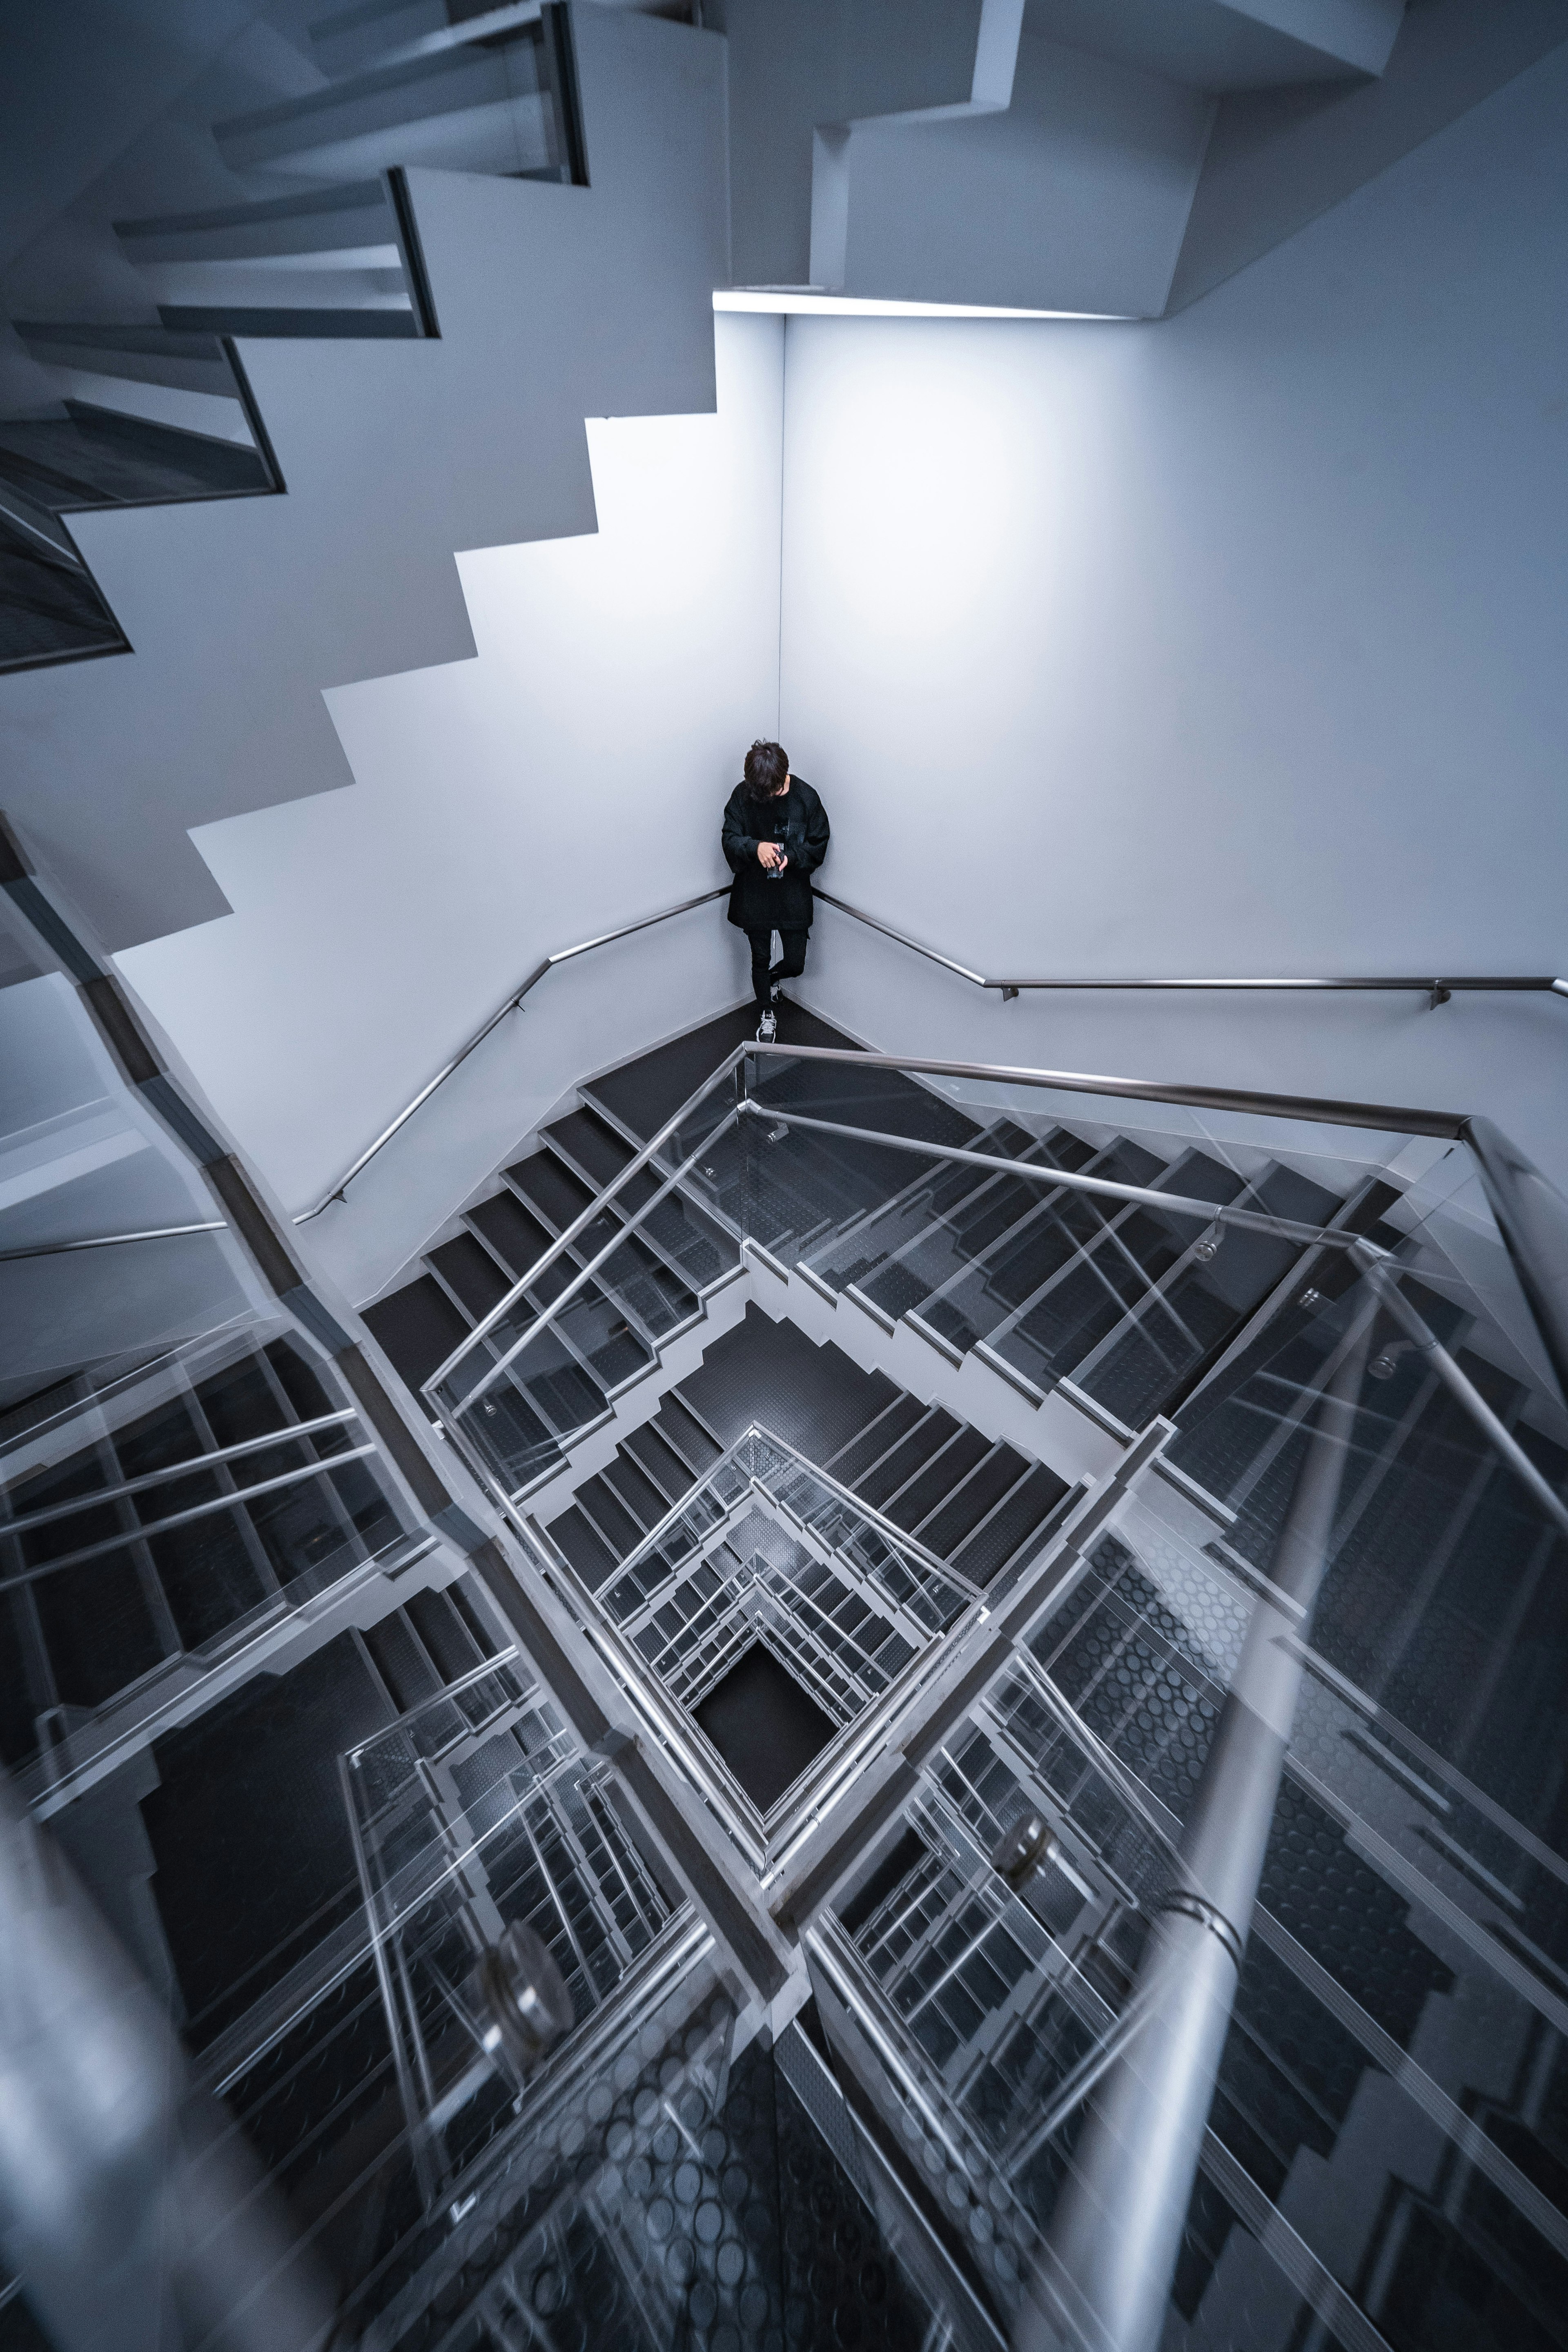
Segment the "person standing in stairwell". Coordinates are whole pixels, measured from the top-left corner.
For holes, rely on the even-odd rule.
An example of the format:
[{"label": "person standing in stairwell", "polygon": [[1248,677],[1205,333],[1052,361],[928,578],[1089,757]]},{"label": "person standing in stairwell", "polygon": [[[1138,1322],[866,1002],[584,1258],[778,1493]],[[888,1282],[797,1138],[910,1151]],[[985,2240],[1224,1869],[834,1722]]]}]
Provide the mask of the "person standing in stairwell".
[{"label": "person standing in stairwell", "polygon": [[[777,742],[758,739],[746,755],[743,779],[728,798],[723,818],[722,848],[735,877],[729,898],[728,921],[746,932],[750,943],[753,989],[761,1013],[757,1035],[762,1043],[775,1039],[781,982],[803,971],[813,907],[810,877],[827,855],[831,829],[820,798],[808,783],[791,774],[786,753]],[[779,934],[781,955],[777,964],[770,962],[773,932]]]}]

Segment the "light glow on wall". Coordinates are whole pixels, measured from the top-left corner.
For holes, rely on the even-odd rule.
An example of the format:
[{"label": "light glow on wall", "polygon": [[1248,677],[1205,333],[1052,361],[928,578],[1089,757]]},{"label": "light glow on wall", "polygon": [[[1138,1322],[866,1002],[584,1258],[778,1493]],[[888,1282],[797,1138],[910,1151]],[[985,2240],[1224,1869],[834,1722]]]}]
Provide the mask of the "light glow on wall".
[{"label": "light glow on wall", "polygon": [[888,299],[835,294],[798,288],[751,288],[715,291],[712,299],[715,311],[743,311],[819,317],[904,317],[970,319],[1113,320],[1124,315]]}]

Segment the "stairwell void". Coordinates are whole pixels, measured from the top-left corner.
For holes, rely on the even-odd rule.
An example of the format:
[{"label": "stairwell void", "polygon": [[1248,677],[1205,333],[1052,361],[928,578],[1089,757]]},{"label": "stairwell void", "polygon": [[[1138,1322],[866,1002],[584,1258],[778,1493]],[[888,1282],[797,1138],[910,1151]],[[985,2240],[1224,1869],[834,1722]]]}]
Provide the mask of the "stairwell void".
[{"label": "stairwell void", "polygon": [[[528,1087],[469,1073],[483,1115],[455,1155],[412,1128],[440,1207],[341,1289],[7,835],[6,899],[101,1046],[107,1091],[4,1139],[9,1185],[154,1121],[214,1215],[176,1233],[97,1235],[94,1264],[191,1239],[237,1270],[226,1313],[106,1339],[86,1281],[39,1364],[0,1389],[0,1853],[2,2346],[35,2352],[207,2352],[219,2341],[385,2352],[814,2352],[817,2346],[1140,2352],[1530,2352],[1568,2341],[1568,1849],[1560,1696],[1568,1659],[1568,1411],[1551,1286],[1568,1213],[1509,1139],[1460,1114],[882,1050],[800,1003],[762,1044],[749,1010],[692,1022],[643,936],[595,1010],[540,1048],[537,1002],[511,1025]],[[118,486],[193,497],[218,543],[231,498],[294,549],[297,713],[343,663],[350,571],[447,562],[451,509],[406,510],[316,581],[267,419],[443,347],[521,366],[542,319],[519,299],[494,341],[460,255],[479,242],[589,321],[529,416],[572,444],[558,529],[590,513],[578,436],[593,400],[678,407],[703,385],[713,243],[672,194],[722,111],[711,31],[597,13],[374,5],[318,28],[324,86],[218,117],[225,170],[308,184],[121,224],[159,322],[31,321],[28,343],[73,405],[5,436],[34,621],[98,652],[67,515]],[[843,182],[845,259],[922,129],[973,134],[1000,104],[980,6],[958,10],[962,119],[899,121],[947,94],[913,82],[811,166]],[[595,354],[591,301],[638,206],[650,245],[687,226],[642,351]],[[466,409],[450,431],[457,506],[512,528],[502,446]],[[1275,65],[1333,12],[1238,5],[1190,12]],[[95,686],[117,663],[69,661],[99,727],[169,679],[131,632],[124,702]],[[1333,79],[1375,75],[1394,8],[1341,8]],[[630,57],[676,110],[667,183],[637,142]],[[106,426],[80,379],[134,362],[157,413]],[[1040,58],[1093,11],[1014,10],[1032,104]],[[350,664],[409,651],[389,588]],[[1160,26],[1139,10],[1116,70],[1145,75]],[[193,774],[246,703],[225,677]],[[410,447],[465,374],[428,372]]]},{"label": "stairwell void", "polygon": [[[73,1379],[13,1409],[3,1433],[6,1759],[178,2027],[198,2096],[217,2097],[266,2169],[291,2279],[367,2346],[639,2343],[1016,2343],[1072,2316],[1060,2218],[1096,2165],[1098,2100],[1158,2049],[1143,1985],[1164,1923],[1208,1935],[1182,1855],[1216,1784],[1262,1623],[1302,1664],[1167,2275],[1159,2324],[1214,2344],[1260,2311],[1281,2352],[1311,2326],[1366,2344],[1551,2341],[1568,2229],[1555,2203],[1559,1847],[1554,1702],[1563,1658],[1568,1420],[1506,1297],[1501,1242],[1476,1280],[1484,1197],[1442,1129],[1395,1136],[1308,1105],[1295,1119],[1110,1093],[1115,1084],[899,1063],[788,1004],[772,1046],[737,1012],[604,1071],[498,1168],[348,1338],[319,1304]],[[1329,1388],[1348,1410],[1310,1609],[1284,1602]],[[40,2231],[24,2239],[19,2294],[66,2352],[85,2336]],[[1420,2184],[1447,2164],[1469,2185],[1441,2205]],[[519,2012],[496,1968],[535,1970]],[[429,1495],[442,1456],[466,1500]]]}]

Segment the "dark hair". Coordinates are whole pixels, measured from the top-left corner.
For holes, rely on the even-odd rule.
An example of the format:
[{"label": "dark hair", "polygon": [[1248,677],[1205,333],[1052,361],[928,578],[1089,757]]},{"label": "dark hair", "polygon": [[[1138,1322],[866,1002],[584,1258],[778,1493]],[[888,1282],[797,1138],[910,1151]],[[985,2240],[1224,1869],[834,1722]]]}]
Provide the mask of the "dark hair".
[{"label": "dark hair", "polygon": [[759,800],[774,796],[783,789],[789,772],[787,754],[777,741],[759,739],[754,741],[746,756],[744,770],[745,789],[750,797]]}]

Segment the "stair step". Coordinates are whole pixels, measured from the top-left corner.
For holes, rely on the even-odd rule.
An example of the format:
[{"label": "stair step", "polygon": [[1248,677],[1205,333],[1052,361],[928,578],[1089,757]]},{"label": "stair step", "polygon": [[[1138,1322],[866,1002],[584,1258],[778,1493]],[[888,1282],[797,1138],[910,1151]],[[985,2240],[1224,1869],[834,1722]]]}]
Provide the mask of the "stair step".
[{"label": "stair step", "polygon": [[[551,1245],[555,1235],[525,1208],[513,1193],[506,1192],[496,1194],[466,1212],[465,1220],[490,1246],[517,1281],[524,1277]],[[575,1276],[577,1270],[569,1257],[556,1260],[532,1286],[539,1299],[548,1306]]]},{"label": "stair step", "polygon": [[823,1466],[841,1485],[853,1488],[858,1479],[898,1443],[923,1416],[926,1408],[901,1391],[867,1425],[830,1458]]},{"label": "stair step", "polygon": [[667,1509],[681,1498],[695,1482],[694,1473],[665,1438],[653,1421],[630,1434],[620,1450],[635,1463],[659,1492]]},{"label": "stair step", "polygon": [[603,1481],[636,1521],[642,1535],[645,1534],[666,1516],[670,1505],[623,1444],[601,1475]]},{"label": "stair step", "polygon": [[1027,1473],[1030,1465],[1023,1455],[1003,1443],[993,1447],[919,1530],[920,1540],[941,1558],[950,1558]]},{"label": "stair step", "polygon": [[512,1286],[492,1255],[474,1234],[463,1234],[426,1254],[427,1261],[476,1324],[483,1320],[506,1296]]},{"label": "stair step", "polygon": [[[637,1230],[676,1268],[694,1291],[706,1290],[738,1262],[738,1243],[682,1192],[670,1194],[641,1220]],[[544,1132],[553,1152],[597,1192],[616,1180],[633,1155],[632,1147],[590,1106],[550,1124]],[[613,1211],[629,1221],[637,1216],[664,1180],[652,1170],[644,1167],[616,1196]]]},{"label": "stair step", "polygon": [[585,1480],[577,1490],[573,1500],[620,1561],[636,1548],[644,1531],[600,1474]]},{"label": "stair step", "polygon": [[1065,1482],[1042,1465],[1036,1464],[1009,1493],[993,1516],[979,1525],[976,1531],[949,1556],[951,1565],[972,1582],[985,1588],[1030,1542],[1069,1490]]},{"label": "stair step", "polygon": [[683,1398],[678,1388],[666,1396],[653,1420],[680,1458],[691,1465],[695,1475],[699,1477],[725,1449],[702,1417]]},{"label": "stair step", "polygon": [[371,5],[361,5],[338,13],[310,28],[311,43],[321,69],[337,78],[404,62],[471,39],[486,39],[538,21],[541,12],[540,0],[503,0],[503,5],[484,0],[371,0]]},{"label": "stair step", "polygon": [[169,503],[183,499],[265,493],[275,487],[264,460],[255,448],[71,402],[67,418],[10,421],[0,425],[0,477],[52,513],[65,513],[99,506]]},{"label": "stair step", "polygon": [[68,367],[230,399],[237,395],[230,359],[215,333],[204,331],[174,332],[162,325],[124,325],[68,321],[16,320],[13,330],[41,364]]},{"label": "stair step", "polygon": [[910,1431],[893,1446],[884,1457],[855,1482],[854,1490],[874,1507],[880,1509],[885,1499],[897,1493],[925,1462],[956,1433],[960,1423],[943,1409],[933,1407],[925,1412]]},{"label": "stair step", "polygon": [[384,180],[371,179],[207,210],[116,221],[112,226],[124,255],[137,266],[190,261],[294,263],[314,257],[341,267],[402,267],[396,225]]},{"label": "stair step", "polygon": [[595,1195],[591,1188],[574,1176],[562,1160],[548,1150],[539,1150],[506,1168],[507,1179],[549,1228],[552,1235],[559,1235],[590,1206]]},{"label": "stair step", "polygon": [[383,307],[266,307],[240,304],[160,304],[160,316],[171,331],[266,338],[383,340],[417,338],[421,330],[405,295]]},{"label": "stair step", "polygon": [[338,81],[326,89],[217,122],[213,131],[225,163],[234,172],[273,171],[338,180],[361,179],[400,164],[508,174],[558,173],[560,161],[549,94],[542,82],[542,49],[537,28],[524,27],[495,45],[464,44]]},{"label": "stair step", "polygon": [[593,1188],[601,1189],[616,1179],[634,1156],[634,1148],[591,1107],[583,1106],[550,1123],[543,1131],[549,1143],[569,1160]]},{"label": "stair step", "polygon": [[954,1435],[885,1506],[885,1516],[913,1534],[941,1506],[989,1451],[989,1442],[967,1425],[959,1425]]},{"label": "stair step", "polygon": [[546,1531],[590,1590],[596,1591],[617,1572],[619,1559],[586,1518],[582,1511],[574,1504],[549,1523]]},{"label": "stair step", "polygon": [[423,1381],[467,1339],[471,1325],[431,1275],[424,1275],[362,1310],[364,1320],[409,1388],[418,1395]]}]

